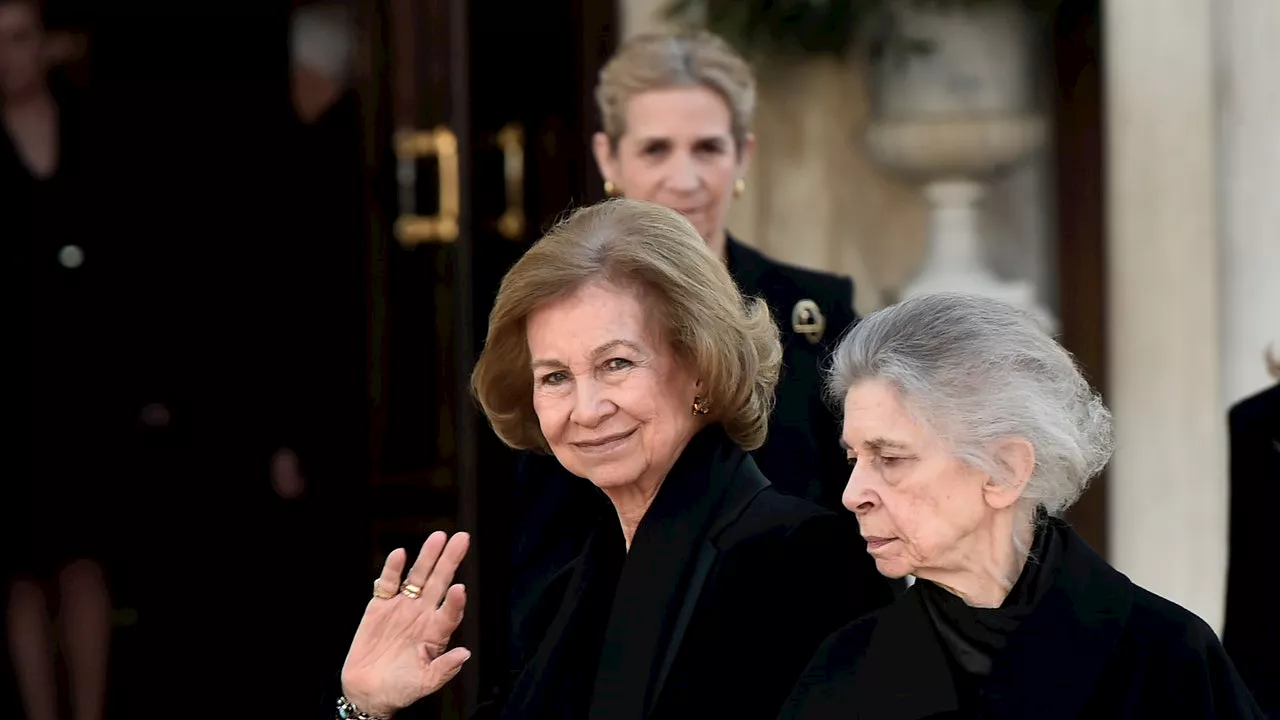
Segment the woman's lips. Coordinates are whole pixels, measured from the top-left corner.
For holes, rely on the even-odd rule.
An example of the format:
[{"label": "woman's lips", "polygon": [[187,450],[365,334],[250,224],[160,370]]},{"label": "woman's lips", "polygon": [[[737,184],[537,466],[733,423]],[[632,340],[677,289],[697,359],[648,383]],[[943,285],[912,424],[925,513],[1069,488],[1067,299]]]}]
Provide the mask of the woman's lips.
[{"label": "woman's lips", "polygon": [[636,428],[632,428],[631,430],[585,441],[580,441],[573,443],[580,452],[591,454],[601,454],[609,452],[619,447],[635,434]]},{"label": "woman's lips", "polygon": [[868,536],[864,538],[866,540],[868,551],[873,551],[879,549],[896,540],[896,538],[889,538],[874,536]]}]

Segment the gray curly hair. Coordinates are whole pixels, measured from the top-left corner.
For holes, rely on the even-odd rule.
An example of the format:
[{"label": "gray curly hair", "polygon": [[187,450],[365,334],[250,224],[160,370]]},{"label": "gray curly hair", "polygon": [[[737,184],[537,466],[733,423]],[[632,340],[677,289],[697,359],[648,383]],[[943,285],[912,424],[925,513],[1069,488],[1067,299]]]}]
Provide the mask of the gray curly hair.
[{"label": "gray curly hair", "polygon": [[1004,471],[988,451],[994,441],[1004,437],[1023,437],[1035,450],[1035,469],[1021,497],[1021,508],[1029,520],[1039,506],[1054,514],[1068,509],[1109,461],[1113,450],[1111,414],[1081,372],[1071,355],[1039,327],[1032,315],[1000,300],[955,293],[941,293],[916,297],[869,315],[845,335],[831,357],[827,386],[828,398],[840,408],[849,390],[860,381],[878,377],[897,389],[912,416],[941,435],[961,461],[1000,480]]}]

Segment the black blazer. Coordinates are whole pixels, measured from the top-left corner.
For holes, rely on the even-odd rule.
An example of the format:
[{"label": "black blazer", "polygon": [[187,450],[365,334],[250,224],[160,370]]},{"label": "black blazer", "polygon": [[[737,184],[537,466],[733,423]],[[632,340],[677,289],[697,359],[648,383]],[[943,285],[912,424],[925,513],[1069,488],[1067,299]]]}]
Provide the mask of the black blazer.
[{"label": "black blazer", "polygon": [[[1075,532],[1058,520],[1049,520],[1065,542],[1063,556],[1043,597],[1010,637],[1008,647],[995,658],[991,674],[981,689],[982,717],[1063,720],[1075,718],[1263,718],[1212,630],[1192,613],[1137,586],[1095,554]],[[961,717],[951,667],[923,604],[919,588],[913,588],[889,607],[853,623],[828,639],[805,672],[780,717],[797,720],[843,719],[894,720]]]},{"label": "black blazer", "polygon": [[[538,596],[513,632],[511,672],[476,712],[476,717],[517,719],[546,718],[774,718],[805,664],[825,637],[840,626],[893,600],[891,590],[863,549],[851,516],[836,514],[774,490],[749,457],[714,426],[694,438],[668,476],[641,523],[627,552],[616,517],[602,517],[569,565],[549,568],[534,584]],[[397,716],[399,720],[425,716],[416,706]]]},{"label": "black blazer", "polygon": [[[853,307],[854,287],[850,278],[782,264],[729,236],[727,246],[728,267],[744,295],[765,299],[779,328],[784,353],[782,371],[776,392],[776,404],[770,419],[769,436],[763,447],[751,453],[762,471],[781,492],[809,499],[838,512],[844,512],[840,499],[850,474],[847,459],[839,444],[841,433],[839,414],[824,400],[822,367],[842,334],[858,320]],[[793,311],[803,301],[813,301],[823,316],[825,332],[815,341],[793,329]]]},{"label": "black blazer", "polygon": [[1223,642],[1226,649],[1260,704],[1271,718],[1280,718],[1280,603],[1271,583],[1280,546],[1275,540],[1272,517],[1280,502],[1280,384],[1235,404],[1229,412],[1230,438],[1230,514],[1229,565]]}]

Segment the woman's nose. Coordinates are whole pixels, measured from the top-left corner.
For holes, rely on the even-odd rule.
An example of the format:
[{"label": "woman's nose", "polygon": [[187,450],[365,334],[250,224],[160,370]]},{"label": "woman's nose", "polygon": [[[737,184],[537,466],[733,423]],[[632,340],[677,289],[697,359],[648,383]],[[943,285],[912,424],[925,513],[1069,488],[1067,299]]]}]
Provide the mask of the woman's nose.
[{"label": "woman's nose", "polygon": [[580,381],[575,389],[575,401],[571,419],[574,423],[586,427],[595,427],[610,414],[612,405],[608,400],[602,386],[592,380]]},{"label": "woman's nose", "polygon": [[867,513],[877,505],[877,498],[874,492],[869,488],[869,476],[867,471],[860,468],[859,464],[855,463],[851,471],[849,479],[842,496],[842,503],[845,508],[859,515]]},{"label": "woman's nose", "polygon": [[671,189],[684,192],[690,192],[698,189],[700,182],[696,165],[692,158],[686,154],[679,154],[672,160],[667,182]]}]

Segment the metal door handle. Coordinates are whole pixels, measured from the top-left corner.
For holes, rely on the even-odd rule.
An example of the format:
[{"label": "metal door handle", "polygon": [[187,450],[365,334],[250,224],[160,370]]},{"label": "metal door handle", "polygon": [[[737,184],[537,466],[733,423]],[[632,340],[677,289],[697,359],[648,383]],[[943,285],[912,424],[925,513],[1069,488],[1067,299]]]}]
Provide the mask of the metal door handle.
[{"label": "metal door handle", "polygon": [[505,237],[511,240],[521,240],[525,234],[526,218],[524,208],[524,131],[518,123],[509,123],[497,133],[496,144],[501,148],[504,158],[504,175],[506,187],[506,209],[497,221],[498,230]]},{"label": "metal door handle", "polygon": [[[394,226],[394,232],[398,241],[406,247],[429,243],[451,243],[459,236],[460,188],[458,146],[456,135],[445,126],[439,126],[430,131],[404,130],[396,132],[394,144],[397,161],[397,173],[402,211]],[[437,159],[439,194],[438,214],[426,216],[416,214],[416,196],[417,162],[420,158],[433,156]]]}]

